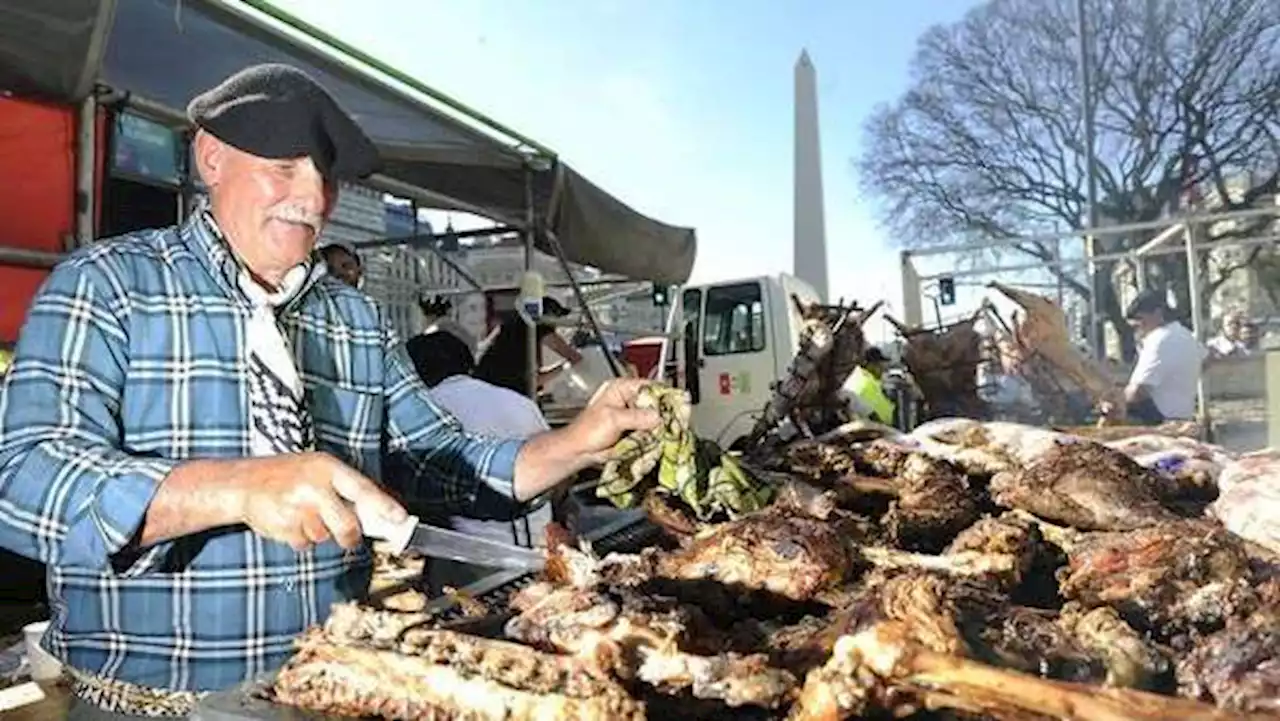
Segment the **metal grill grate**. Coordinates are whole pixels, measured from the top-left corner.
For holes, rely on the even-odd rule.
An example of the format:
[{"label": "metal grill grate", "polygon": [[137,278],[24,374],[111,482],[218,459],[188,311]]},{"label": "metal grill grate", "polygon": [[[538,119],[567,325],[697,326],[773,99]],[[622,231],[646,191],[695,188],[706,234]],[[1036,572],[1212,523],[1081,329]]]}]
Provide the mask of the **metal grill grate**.
[{"label": "metal grill grate", "polygon": [[[642,512],[632,512],[586,535],[596,553],[601,555],[613,552],[625,553],[636,552],[653,541],[659,529],[648,521]],[[536,574],[524,571],[501,571],[488,576],[461,590],[461,595],[474,599],[492,609],[505,608],[511,595],[532,583]],[[462,611],[451,598],[444,597],[433,600],[426,610],[436,612],[439,621],[450,621],[461,617]]]}]

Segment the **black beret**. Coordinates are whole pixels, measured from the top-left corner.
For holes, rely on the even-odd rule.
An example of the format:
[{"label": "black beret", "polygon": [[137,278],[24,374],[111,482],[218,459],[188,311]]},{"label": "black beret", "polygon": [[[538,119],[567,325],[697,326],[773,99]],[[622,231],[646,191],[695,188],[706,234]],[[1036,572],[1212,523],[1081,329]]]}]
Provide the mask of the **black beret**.
[{"label": "black beret", "polygon": [[349,181],[366,177],[378,171],[380,160],[376,146],[327,91],[303,71],[285,64],[261,64],[244,69],[193,99],[186,109],[191,122],[226,143],[252,155],[273,159],[310,157],[327,179]]}]

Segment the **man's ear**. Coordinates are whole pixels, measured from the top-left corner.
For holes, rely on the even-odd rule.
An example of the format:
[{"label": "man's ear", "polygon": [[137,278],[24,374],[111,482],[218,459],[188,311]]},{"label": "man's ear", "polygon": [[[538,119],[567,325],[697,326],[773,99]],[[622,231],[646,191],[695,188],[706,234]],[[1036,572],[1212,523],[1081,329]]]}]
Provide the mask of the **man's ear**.
[{"label": "man's ear", "polygon": [[220,140],[203,130],[198,130],[193,140],[196,169],[202,181],[209,187],[214,187],[219,183],[226,157],[226,146]]}]

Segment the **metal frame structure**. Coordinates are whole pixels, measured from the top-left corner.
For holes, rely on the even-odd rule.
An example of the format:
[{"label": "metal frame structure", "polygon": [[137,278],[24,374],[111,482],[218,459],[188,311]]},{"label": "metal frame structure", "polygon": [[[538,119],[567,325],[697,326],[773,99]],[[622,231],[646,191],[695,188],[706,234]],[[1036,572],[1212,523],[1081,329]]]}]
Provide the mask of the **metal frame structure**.
[{"label": "metal frame structure", "polygon": [[[947,245],[900,252],[906,325],[924,326],[921,309],[922,287],[927,282],[942,277],[958,278],[1021,272],[1050,267],[1084,267],[1090,288],[1097,289],[1098,264],[1110,261],[1127,261],[1139,268],[1138,283],[1144,283],[1145,273],[1140,270],[1148,258],[1181,253],[1186,255],[1192,330],[1198,342],[1204,343],[1209,332],[1201,299],[1200,257],[1202,253],[1230,249],[1275,246],[1280,244],[1280,198],[1275,205],[1233,211],[1188,213],[1160,220],[1084,229],[1060,233],[996,239],[976,243]],[[1085,240],[1085,252],[1081,257],[1065,258],[1060,256],[1054,260],[990,266],[922,274],[916,269],[914,259],[939,255],[971,253],[994,249],[1011,248],[1029,243],[1059,243],[1077,238]],[[1253,236],[1205,243],[1204,228],[1218,223],[1265,219],[1274,218],[1271,228]],[[1156,230],[1156,235],[1138,247],[1118,253],[1096,254],[1088,252],[1093,239]],[[1209,424],[1208,405],[1202,377],[1197,393],[1200,423],[1207,429]],[[1091,305],[1087,322],[1089,328],[1099,328],[1096,299]],[[1097,357],[1101,351],[1102,335],[1090,332],[1091,349]],[[1182,243],[1173,243],[1180,235]]]},{"label": "metal frame structure", "polygon": [[[589,326],[599,335],[599,325],[568,263],[570,257],[582,263],[581,219],[571,213],[586,206],[561,207],[558,198],[596,204],[596,209],[615,210],[622,205],[575,174],[550,149],[384,63],[357,48],[263,0],[202,0],[194,9],[231,27],[248,28],[260,40],[274,46],[306,49],[307,57],[327,72],[342,73],[345,81],[409,103],[452,133],[484,144],[490,154],[473,164],[475,169],[497,161],[507,175],[502,188],[519,192],[511,181],[523,176],[523,202],[515,199],[485,207],[455,197],[457,189],[444,182],[438,191],[383,174],[376,174],[359,185],[428,207],[471,213],[502,225],[486,234],[519,233],[525,252],[525,269],[532,268],[535,247],[552,251],[564,269]],[[103,106],[128,111],[170,127],[186,130],[190,123],[171,97],[150,97],[129,85],[133,76],[125,73],[124,87],[114,87],[102,72],[104,51],[109,45],[107,38],[119,30],[120,18],[115,0],[100,0],[95,9],[94,36],[82,65],[84,78],[75,93],[52,82],[44,91],[78,105],[76,178],[77,210],[74,236],[67,239],[65,251],[95,240],[95,202],[98,195],[97,160],[97,119]],[[63,254],[0,247],[0,263],[50,268],[62,260]],[[377,241],[369,247],[420,246],[421,236]],[[445,253],[431,247],[443,262],[479,288],[473,276]],[[692,230],[662,226],[670,230],[687,231],[688,258],[692,259]],[[185,187],[178,200],[180,218],[190,189]],[[605,348],[613,373],[620,373],[618,362]],[[536,354],[536,339],[530,334],[529,354]],[[445,163],[473,163],[469,155]],[[61,77],[51,69],[41,77]],[[565,235],[565,243],[555,236],[557,231]],[[534,392],[535,371],[528,390]],[[661,225],[647,218],[650,228]],[[405,177],[418,182],[422,175]],[[47,9],[31,0],[31,6]],[[51,32],[50,39],[63,37]]]}]

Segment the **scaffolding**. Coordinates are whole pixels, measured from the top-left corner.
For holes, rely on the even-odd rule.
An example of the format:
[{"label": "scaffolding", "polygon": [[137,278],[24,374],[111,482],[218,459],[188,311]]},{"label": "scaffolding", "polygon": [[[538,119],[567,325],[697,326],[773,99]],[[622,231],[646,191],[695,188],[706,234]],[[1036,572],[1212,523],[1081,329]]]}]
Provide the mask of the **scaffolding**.
[{"label": "scaffolding", "polygon": [[[931,286],[944,277],[958,283],[962,279],[1002,280],[1012,286],[1024,285],[1009,276],[1048,271],[1060,277],[1074,276],[1090,289],[1098,288],[1100,267],[1114,264],[1127,268],[1133,279],[1132,288],[1115,288],[1117,301],[1123,306],[1127,295],[1146,289],[1147,265],[1160,257],[1179,255],[1185,256],[1188,322],[1198,342],[1204,345],[1210,333],[1210,319],[1203,291],[1207,279],[1201,277],[1203,265],[1216,254],[1274,247],[1280,242],[1280,198],[1272,205],[1226,212],[1196,212],[1154,221],[1116,225],[1057,233],[998,239],[901,251],[900,258],[903,286],[904,326],[926,328],[925,300],[932,299]],[[922,272],[917,261],[936,256],[968,256],[1032,246],[1058,248],[1051,259],[1020,263],[999,262],[971,267]],[[1088,329],[1083,346],[1095,358],[1106,358],[1098,294],[1092,292],[1087,306],[1078,315],[1080,328]],[[1113,237],[1130,237],[1144,234],[1152,236],[1136,247],[1122,252],[1091,254],[1092,240]],[[1203,377],[1198,390],[1198,420],[1206,431],[1212,427]],[[1250,235],[1220,240],[1209,239],[1246,223],[1261,227]],[[1079,242],[1083,251],[1078,255],[1068,255],[1060,250]],[[1058,290],[1060,308],[1068,304],[1064,291]],[[1042,289],[1053,284],[1035,283]]]}]

